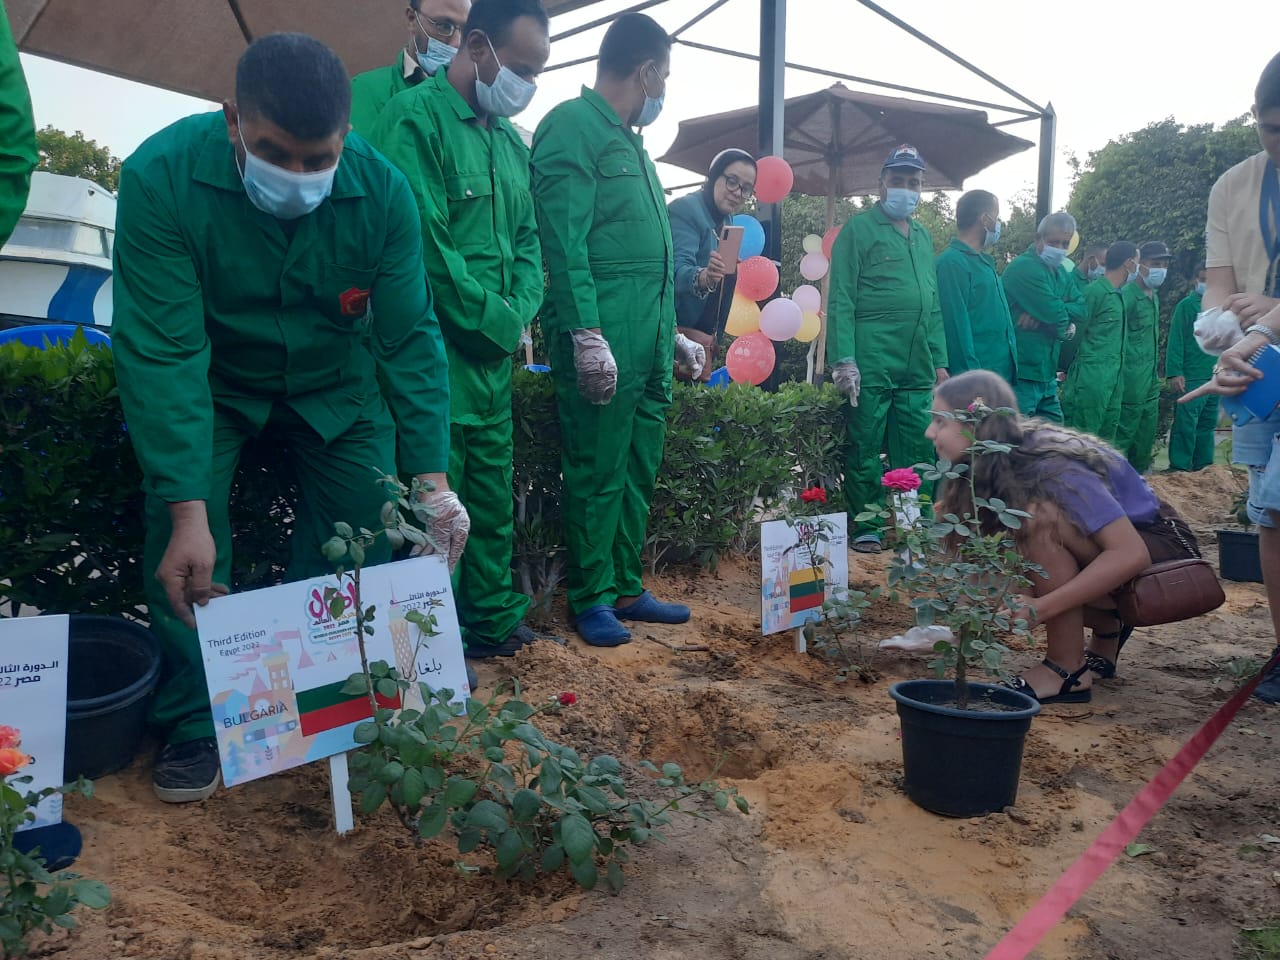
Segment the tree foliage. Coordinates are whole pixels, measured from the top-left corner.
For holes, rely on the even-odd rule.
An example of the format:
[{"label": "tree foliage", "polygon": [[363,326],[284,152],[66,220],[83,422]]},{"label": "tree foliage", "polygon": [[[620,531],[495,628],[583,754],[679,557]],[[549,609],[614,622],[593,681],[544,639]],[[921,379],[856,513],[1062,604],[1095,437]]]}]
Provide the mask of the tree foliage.
[{"label": "tree foliage", "polygon": [[37,132],[39,161],[37,169],[65,176],[82,177],[114,192],[118,189],[121,160],[113,155],[109,147],[97,145],[96,141],[87,139],[80,130],[70,134],[51,126],[46,126]]}]

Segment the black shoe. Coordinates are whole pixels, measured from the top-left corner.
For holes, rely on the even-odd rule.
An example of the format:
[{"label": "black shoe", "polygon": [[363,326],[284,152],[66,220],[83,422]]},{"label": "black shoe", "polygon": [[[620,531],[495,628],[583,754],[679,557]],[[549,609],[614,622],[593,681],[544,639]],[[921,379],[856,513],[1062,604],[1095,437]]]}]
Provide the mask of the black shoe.
[{"label": "black shoe", "polygon": [[210,737],[162,747],[153,768],[153,787],[158,798],[167,803],[203,801],[213,794],[221,779],[220,761],[215,738]]},{"label": "black shoe", "polygon": [[46,870],[53,874],[71,867],[82,851],[82,838],[78,828],[64,820],[59,823],[34,828],[16,833],[13,839],[13,847],[27,856],[38,850],[37,855],[44,861]]},{"label": "black shoe", "polygon": [[522,622],[502,644],[483,644],[477,643],[469,644],[464,651],[467,658],[474,659],[486,659],[498,657],[512,657],[522,648],[538,639],[533,631]]},{"label": "black shoe", "polygon": [[1253,697],[1269,704],[1275,704],[1280,703],[1280,662],[1266,674],[1253,693]]}]

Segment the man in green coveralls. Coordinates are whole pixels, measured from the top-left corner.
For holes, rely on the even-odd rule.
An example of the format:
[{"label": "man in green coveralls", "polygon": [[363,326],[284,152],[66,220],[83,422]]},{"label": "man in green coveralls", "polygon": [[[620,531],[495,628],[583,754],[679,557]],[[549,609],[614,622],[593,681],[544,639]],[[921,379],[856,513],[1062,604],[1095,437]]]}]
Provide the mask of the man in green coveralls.
[{"label": "man in green coveralls", "polygon": [[[1202,298],[1206,284],[1206,269],[1202,263],[1197,272],[1194,288],[1175,306],[1171,321],[1166,359],[1166,378],[1174,394],[1180,396],[1197,388],[1212,378],[1215,358],[1201,350],[1194,334],[1194,325],[1202,307]],[[1218,395],[1209,394],[1176,406],[1169,448],[1170,471],[1199,471],[1212,464],[1214,459],[1214,433],[1219,417]]]},{"label": "man in green coveralls", "polygon": [[1035,242],[1011,262],[1003,273],[1002,280],[1016,327],[1017,359],[1017,379],[1014,386],[1021,413],[1027,417],[1042,417],[1060,423],[1063,418],[1059,400],[1057,376],[1060,344],[1075,335],[1075,321],[1083,319],[1084,305],[1075,281],[1063,267],[1076,225],[1074,218],[1065,211],[1047,215],[1038,225]]},{"label": "man in green coveralls", "polygon": [[[182,119],[144,142],[122,167],[114,261],[115,292],[113,337],[121,400],[147,493],[145,564],[151,622],[164,650],[165,669],[152,714],[166,739],[152,774],[156,794],[168,803],[205,799],[217,788],[219,764],[193,608],[226,591],[232,561],[227,499],[243,443],[270,425],[294,458],[301,492],[294,527],[292,575],[303,578],[332,572],[321,551],[337,520],[377,530],[386,496],[374,474],[408,473],[432,482],[430,531],[433,543],[455,563],[465,543],[468,517],[445,480],[449,454],[447,361],[423,272],[420,227],[405,179],[349,129],[350,79],[333,51],[303,34],[275,34],[251,44],[237,66],[236,99],[215,112]],[[388,560],[387,539],[366,550],[367,565]]]},{"label": "man in green coveralls", "polygon": [[375,126],[370,141],[408,177],[422,225],[424,261],[449,359],[451,434],[449,480],[475,523],[456,575],[458,612],[468,657],[510,656],[535,636],[522,622],[530,599],[512,587],[512,357],[524,329],[538,312],[544,293],[542,260],[529,184],[529,152],[507,118],[522,111],[534,94],[534,81],[549,57],[548,20],[539,0],[476,0],[465,25],[462,52],[447,68],[389,103]]},{"label": "man in green coveralls", "polygon": [[30,176],[38,157],[31,103],[19,56],[4,7],[0,2],[0,246],[7,241],[25,207],[29,188]]},{"label": "man in green coveralls", "polygon": [[[1087,288],[1105,272],[1105,259],[1107,244],[1091,243],[1084,250],[1079,264],[1068,271],[1079,292],[1079,297],[1083,300]],[[1077,336],[1061,343],[1060,348],[1058,366],[1058,381],[1064,382],[1080,346],[1080,340]]]},{"label": "man in green coveralls", "polygon": [[463,28],[469,14],[470,0],[410,0],[405,12],[408,41],[390,66],[378,68],[358,75],[352,80],[351,126],[363,136],[369,136],[380,113],[396,94],[417,86],[451,62],[464,36]]},{"label": "man in green coveralls", "polygon": [[1016,347],[1008,303],[993,260],[984,250],[998,242],[1001,232],[998,197],[986,191],[976,190],[963,194],[956,206],[957,236],[936,259],[937,285],[946,337],[949,374],[953,376],[974,369],[991,370],[1012,384],[1015,380]]},{"label": "man in green coveralls", "polygon": [[564,519],[569,561],[567,576],[570,609],[578,633],[592,646],[617,646],[631,639],[621,620],[680,623],[691,616],[687,606],[659,602],[643,587],[641,558],[653,489],[662,456],[675,350],[674,257],[663,189],[636,128],[656,120],[665,95],[671,40],[657,23],[641,13],[619,15],[603,37],[595,86],[553,109],[539,125],[532,144],[532,189],[550,286],[541,319],[550,350],[563,438]]},{"label": "man in green coveralls", "polygon": [[851,401],[845,412],[849,449],[846,464],[845,492],[854,533],[853,549],[873,554],[881,550],[880,531],[871,524],[854,525],[853,518],[869,504],[883,504],[881,453],[887,444],[890,468],[909,467],[932,458],[932,444],[924,435],[931,419],[931,388],[947,377],[948,353],[935,273],[932,241],[927,230],[912,219],[924,182],[925,165],[915,147],[904,144],[893,151],[882,166],[879,202],[868,211],[850,219],[841,230],[833,247],[828,322],[827,357],[836,387]]},{"label": "man in green coveralls", "polygon": [[1118,241],[1109,247],[1105,255],[1103,275],[1085,289],[1085,315],[1079,325],[1075,340],[1079,345],[1075,359],[1062,390],[1062,404],[1066,423],[1073,428],[1093,434],[1109,442],[1114,442],[1118,425],[1123,388],[1119,380],[1125,339],[1124,306],[1120,291],[1137,271],[1138,247],[1129,241]]},{"label": "man in green coveralls", "polygon": [[1137,277],[1122,289],[1126,326],[1124,350],[1120,377],[1123,387],[1116,447],[1140,474],[1151,466],[1156,432],[1161,384],[1158,369],[1159,300],[1156,291],[1166,278],[1171,255],[1166,245],[1158,240],[1140,245],[1140,264]]}]

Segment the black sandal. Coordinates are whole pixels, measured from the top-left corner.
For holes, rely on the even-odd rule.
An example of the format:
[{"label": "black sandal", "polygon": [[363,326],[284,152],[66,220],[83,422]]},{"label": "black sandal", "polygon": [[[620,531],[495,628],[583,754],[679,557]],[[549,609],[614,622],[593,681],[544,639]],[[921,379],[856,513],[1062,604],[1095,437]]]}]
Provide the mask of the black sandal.
[{"label": "black sandal", "polygon": [[[1102,680],[1112,679],[1116,674],[1117,663],[1103,656],[1092,651],[1085,651],[1085,658],[1088,668]],[[1133,632],[1134,626],[1121,622],[1121,629],[1115,633],[1101,634],[1095,633],[1096,639],[1117,639],[1117,659],[1125,644]]]},{"label": "black sandal", "polygon": [[1065,703],[1086,703],[1091,701],[1092,689],[1074,690],[1081,683],[1080,678],[1085,672],[1091,669],[1087,662],[1074,672],[1069,672],[1046,658],[1041,662],[1064,679],[1058,694],[1044,697],[1038,697],[1032,686],[1021,675],[1013,675],[1002,681],[1003,685],[1032,697],[1042,704]]}]

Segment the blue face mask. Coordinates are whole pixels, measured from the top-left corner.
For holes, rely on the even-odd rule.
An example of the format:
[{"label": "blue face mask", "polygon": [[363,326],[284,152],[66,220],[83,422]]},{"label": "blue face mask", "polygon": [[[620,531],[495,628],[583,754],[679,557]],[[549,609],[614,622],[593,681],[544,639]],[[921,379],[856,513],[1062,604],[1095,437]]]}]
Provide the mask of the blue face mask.
[{"label": "blue face mask", "polygon": [[427,48],[425,52],[417,49],[417,42],[415,38],[415,52],[417,61],[426,75],[433,76],[440,68],[448,66],[455,57],[457,50],[448,44],[442,42],[433,37],[428,37]]},{"label": "blue face mask", "polygon": [[886,195],[881,204],[886,216],[893,220],[904,220],[910,217],[917,207],[921,193],[904,188],[898,188],[888,187],[886,191]]},{"label": "blue face mask", "polygon": [[519,77],[516,73],[500,63],[490,41],[487,41],[500,68],[492,84],[487,84],[480,79],[477,64],[476,97],[481,110],[487,115],[501,117],[512,117],[520,113],[528,106],[536,92],[536,85],[532,82]]},{"label": "blue face mask", "polygon": [[1127,273],[1126,282],[1131,283],[1137,281],[1140,275],[1137,265],[1135,264],[1134,268]]},{"label": "blue face mask", "polygon": [[1042,261],[1048,268],[1055,269],[1061,267],[1067,256],[1067,250],[1062,248],[1045,245],[1038,255]]},{"label": "blue face mask", "polygon": [[1204,295],[1206,288],[1206,282],[1199,282],[1195,284],[1194,290],[1196,294],[1202,296]]},{"label": "blue face mask", "polygon": [[642,74],[641,79],[642,88],[645,94],[645,101],[635,121],[635,126],[642,127],[651,125],[660,115],[664,105],[665,95],[665,88],[659,96],[655,97],[650,95]]},{"label": "blue face mask", "polygon": [[1097,280],[1104,276],[1105,272],[1105,267],[1101,265],[1097,265],[1088,271],[1087,275],[1090,280]]},{"label": "blue face mask", "polygon": [[330,195],[337,166],[310,173],[296,173],[274,165],[255,156],[244,143],[243,134],[237,130],[245,152],[245,161],[241,174],[246,193],[253,204],[263,212],[282,220],[293,220],[312,212]]},{"label": "blue face mask", "polygon": [[1167,269],[1152,267],[1149,270],[1146,280],[1147,285],[1153,289],[1158,288],[1165,280],[1167,276]]},{"label": "blue face mask", "polygon": [[983,244],[984,248],[990,247],[998,243],[1002,234],[1002,222],[996,219],[994,229],[989,229],[985,231],[984,240]]}]

